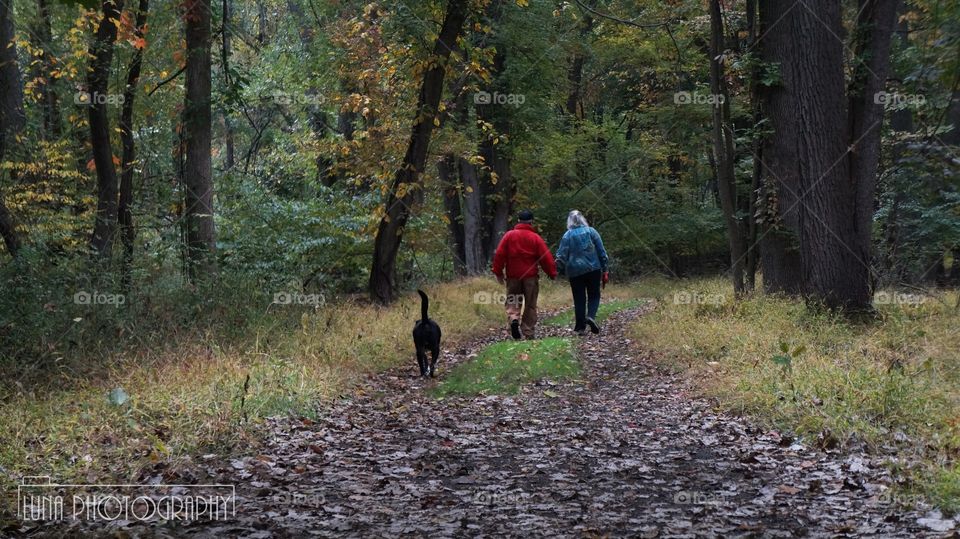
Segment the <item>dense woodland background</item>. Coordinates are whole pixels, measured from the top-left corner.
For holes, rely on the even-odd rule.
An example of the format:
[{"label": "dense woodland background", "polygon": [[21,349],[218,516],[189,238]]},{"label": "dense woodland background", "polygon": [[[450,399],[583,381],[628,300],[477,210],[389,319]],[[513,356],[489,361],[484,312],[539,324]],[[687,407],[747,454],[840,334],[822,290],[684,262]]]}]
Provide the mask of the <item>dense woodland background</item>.
[{"label": "dense woodland background", "polygon": [[[152,342],[170,333],[217,324],[240,329],[252,314],[269,310],[278,293],[327,301],[359,293],[385,304],[419,284],[486,272],[497,241],[519,208],[532,207],[547,242],[556,247],[569,209],[581,209],[605,238],[615,279],[652,272],[673,276],[725,272],[739,294],[761,282],[766,292],[784,292],[855,313],[869,309],[877,288],[945,286],[960,283],[960,57],[960,2],[938,0],[834,2],[753,1],[479,0],[357,2],[350,0],[4,1],[0,1],[0,162],[0,226],[5,244],[0,253],[0,348],[5,366],[20,379],[61,366],[82,350],[110,348],[120,341]],[[119,303],[115,308],[89,310],[77,293]]]}]

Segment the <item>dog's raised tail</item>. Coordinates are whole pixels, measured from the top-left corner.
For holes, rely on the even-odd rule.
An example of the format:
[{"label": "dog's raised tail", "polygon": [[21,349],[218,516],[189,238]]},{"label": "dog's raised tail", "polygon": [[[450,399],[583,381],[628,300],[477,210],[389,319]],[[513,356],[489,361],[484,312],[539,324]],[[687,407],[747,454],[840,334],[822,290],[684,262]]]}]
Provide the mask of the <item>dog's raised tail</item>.
[{"label": "dog's raised tail", "polygon": [[427,294],[421,290],[418,289],[417,291],[421,298],[421,312],[422,320],[427,322],[428,318],[428,314],[429,300]]}]

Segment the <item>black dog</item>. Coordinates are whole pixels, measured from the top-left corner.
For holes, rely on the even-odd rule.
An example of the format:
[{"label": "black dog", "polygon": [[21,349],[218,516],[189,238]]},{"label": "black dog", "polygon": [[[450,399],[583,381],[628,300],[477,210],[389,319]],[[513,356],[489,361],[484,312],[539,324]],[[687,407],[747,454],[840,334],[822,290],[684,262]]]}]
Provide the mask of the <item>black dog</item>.
[{"label": "black dog", "polygon": [[[427,296],[422,290],[417,291],[421,298],[421,320],[416,322],[412,332],[421,376],[434,376],[435,367],[440,351],[441,330],[438,324],[428,317],[428,311],[429,301]],[[431,359],[428,364],[426,352],[431,352]]]}]

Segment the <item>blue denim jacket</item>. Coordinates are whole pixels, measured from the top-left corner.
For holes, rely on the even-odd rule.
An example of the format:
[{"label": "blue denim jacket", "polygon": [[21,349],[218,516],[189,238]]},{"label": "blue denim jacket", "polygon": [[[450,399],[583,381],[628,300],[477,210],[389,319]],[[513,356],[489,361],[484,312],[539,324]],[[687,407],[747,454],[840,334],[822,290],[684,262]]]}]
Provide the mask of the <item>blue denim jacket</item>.
[{"label": "blue denim jacket", "polygon": [[555,258],[558,271],[570,278],[579,276],[596,270],[607,271],[608,257],[599,234],[593,227],[581,226],[569,230],[564,234]]}]

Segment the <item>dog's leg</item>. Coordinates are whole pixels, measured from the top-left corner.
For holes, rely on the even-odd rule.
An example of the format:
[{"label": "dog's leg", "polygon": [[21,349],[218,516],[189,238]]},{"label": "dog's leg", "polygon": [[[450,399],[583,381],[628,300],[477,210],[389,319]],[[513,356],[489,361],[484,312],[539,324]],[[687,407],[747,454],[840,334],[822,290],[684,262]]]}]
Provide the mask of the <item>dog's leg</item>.
[{"label": "dog's leg", "polygon": [[439,348],[435,348],[431,350],[431,359],[429,369],[430,378],[435,376],[435,368],[438,358],[440,352]]},{"label": "dog's leg", "polygon": [[426,355],[426,351],[421,347],[417,346],[417,359],[420,371],[421,378],[427,376],[427,372],[428,364]]}]

